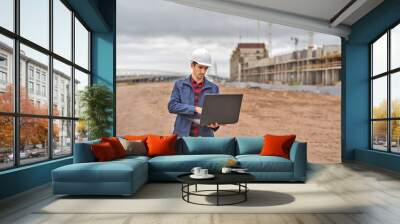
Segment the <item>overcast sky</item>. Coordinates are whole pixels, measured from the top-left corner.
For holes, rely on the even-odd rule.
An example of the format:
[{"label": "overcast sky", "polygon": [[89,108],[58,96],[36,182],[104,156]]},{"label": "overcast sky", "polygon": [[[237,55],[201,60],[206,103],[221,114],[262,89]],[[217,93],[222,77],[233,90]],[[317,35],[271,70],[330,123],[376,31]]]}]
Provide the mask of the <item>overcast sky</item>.
[{"label": "overcast sky", "polygon": [[[229,59],[238,42],[261,42],[268,43],[268,23],[260,22],[259,29],[256,20],[223,14],[189,7],[162,0],[117,0],[117,69],[131,69],[160,70],[182,72],[189,74],[189,62],[187,58],[195,48],[204,47],[210,52],[217,65],[218,75],[229,77]],[[277,55],[290,52],[294,49],[294,45],[290,38],[297,37],[300,41],[297,49],[305,48],[308,44],[308,31],[273,24],[271,32],[272,48],[268,49],[271,55]],[[340,44],[340,37],[317,33],[314,33],[314,44],[318,45],[329,44]]]}]

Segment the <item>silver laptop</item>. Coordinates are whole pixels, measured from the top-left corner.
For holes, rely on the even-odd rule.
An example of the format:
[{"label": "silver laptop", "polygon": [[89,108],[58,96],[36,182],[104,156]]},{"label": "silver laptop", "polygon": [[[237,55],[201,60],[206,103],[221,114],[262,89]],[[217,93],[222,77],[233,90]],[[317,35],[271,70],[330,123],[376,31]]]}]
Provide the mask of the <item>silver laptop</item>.
[{"label": "silver laptop", "polygon": [[204,126],[206,126],[212,123],[225,124],[232,124],[238,122],[243,94],[206,94],[204,100],[204,102],[202,110],[202,114],[200,115],[200,119],[193,119],[194,123]]}]

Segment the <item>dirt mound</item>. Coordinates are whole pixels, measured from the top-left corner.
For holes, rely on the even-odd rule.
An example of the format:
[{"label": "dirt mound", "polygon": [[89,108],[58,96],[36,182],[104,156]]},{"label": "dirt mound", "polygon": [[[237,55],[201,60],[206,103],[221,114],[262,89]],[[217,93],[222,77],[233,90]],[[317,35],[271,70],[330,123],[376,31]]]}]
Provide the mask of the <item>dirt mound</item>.
[{"label": "dirt mound", "polygon": [[[296,134],[297,140],[308,142],[308,160],[312,162],[335,163],[340,162],[340,139],[341,135],[340,126],[340,97],[328,95],[302,92],[276,91],[261,89],[237,88],[220,86],[220,93],[243,93],[244,95],[239,122],[236,124],[223,126],[216,132],[216,136],[251,136],[268,134]],[[117,135],[134,134],[146,134],[150,133],[163,135],[172,134],[175,115],[168,112],[167,105],[174,83],[143,83],[131,85],[118,85],[117,90]]]}]

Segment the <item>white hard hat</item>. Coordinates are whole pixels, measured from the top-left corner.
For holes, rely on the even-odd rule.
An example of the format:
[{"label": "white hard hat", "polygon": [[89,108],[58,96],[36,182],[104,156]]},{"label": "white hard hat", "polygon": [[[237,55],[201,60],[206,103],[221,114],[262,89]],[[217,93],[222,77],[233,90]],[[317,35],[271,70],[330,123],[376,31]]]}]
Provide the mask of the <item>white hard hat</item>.
[{"label": "white hard hat", "polygon": [[189,59],[194,62],[198,63],[198,64],[210,67],[212,66],[212,61],[211,56],[207,50],[203,48],[198,48],[200,49],[195,49],[192,53],[191,57]]}]

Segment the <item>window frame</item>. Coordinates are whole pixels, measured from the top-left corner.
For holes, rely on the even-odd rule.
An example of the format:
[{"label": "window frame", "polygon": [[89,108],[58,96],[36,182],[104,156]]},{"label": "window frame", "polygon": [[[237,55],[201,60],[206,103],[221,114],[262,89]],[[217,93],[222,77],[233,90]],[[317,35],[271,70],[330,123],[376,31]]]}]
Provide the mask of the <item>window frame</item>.
[{"label": "window frame", "polygon": [[[75,116],[75,109],[73,106],[71,116],[53,116],[53,58],[67,65],[71,66],[71,80],[72,106],[75,102],[75,91],[74,87],[75,77],[75,68],[89,76],[89,81],[88,86],[92,86],[91,59],[91,41],[92,31],[80,16],[72,8],[65,0],[59,0],[71,13],[70,24],[71,22],[71,58],[67,59],[53,51],[53,34],[54,30],[53,26],[54,22],[53,11],[53,0],[48,0],[49,8],[49,45],[48,49],[27,39],[20,35],[20,0],[14,0],[13,3],[14,16],[13,21],[14,30],[12,31],[0,26],[0,35],[12,39],[13,43],[13,62],[10,75],[13,75],[14,81],[14,91],[13,96],[14,108],[13,112],[4,112],[0,111],[0,116],[11,116],[13,119],[13,144],[14,164],[10,167],[0,168],[0,172],[21,167],[45,162],[50,160],[63,158],[73,156],[75,139],[75,124],[80,118]],[[47,119],[48,125],[48,130],[47,143],[53,143],[53,121],[58,120],[65,120],[71,122],[71,154],[60,156],[54,156],[53,144],[48,144],[47,148],[48,152],[47,158],[36,162],[21,164],[20,157],[20,119],[25,117],[28,118],[43,118]],[[21,113],[20,110],[20,62],[21,64],[20,47],[21,43],[22,44],[48,56],[49,60],[48,66],[47,83],[45,89],[48,93],[45,93],[48,98],[48,106],[49,110],[47,115]],[[75,63],[75,18],[81,23],[88,32],[88,70]],[[34,85],[42,82],[41,76],[42,72],[39,73],[39,79],[36,83],[36,70],[34,67],[32,80],[29,73],[28,71],[26,75],[26,81],[33,80]],[[43,96],[41,94],[37,96]]]},{"label": "window frame", "polygon": [[[400,121],[400,117],[393,117],[391,109],[392,104],[391,93],[391,82],[392,76],[399,72],[400,72],[400,67],[395,68],[391,69],[391,31],[394,27],[400,26],[400,20],[393,24],[383,32],[380,34],[368,44],[369,50],[369,100],[369,150],[384,152],[394,154],[400,154],[400,152],[392,152],[392,129],[391,125],[392,121]],[[373,90],[374,92],[373,83],[374,80],[382,77],[386,77],[387,96],[387,109],[386,118],[373,118]],[[382,73],[376,74],[374,77],[373,70],[373,44],[386,34],[387,36],[387,58],[386,71]],[[387,130],[386,131],[387,138],[386,139],[386,151],[381,150],[374,148],[374,143],[373,122],[377,121],[386,121]]]}]

